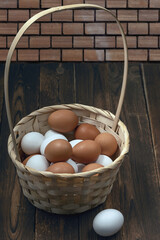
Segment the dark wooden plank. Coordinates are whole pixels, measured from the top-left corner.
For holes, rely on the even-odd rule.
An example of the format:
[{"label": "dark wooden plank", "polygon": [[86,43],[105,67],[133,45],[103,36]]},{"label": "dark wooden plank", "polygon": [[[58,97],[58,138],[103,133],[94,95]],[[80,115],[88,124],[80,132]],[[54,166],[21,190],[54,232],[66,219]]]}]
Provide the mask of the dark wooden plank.
[{"label": "dark wooden plank", "polygon": [[146,102],[149,115],[151,131],[152,131],[153,149],[155,153],[156,159],[157,172],[158,178],[158,182],[160,183],[159,171],[160,167],[160,113],[159,109],[160,103],[160,93],[159,95],[160,87],[160,83],[159,79],[160,73],[160,66],[157,62],[153,64],[145,64],[141,65],[142,69],[142,73],[143,79],[144,89],[146,98]]},{"label": "dark wooden plank", "polygon": [[3,84],[4,80],[3,82],[4,74],[4,64],[0,63],[0,126],[1,124],[1,119],[2,113],[3,99],[3,94],[4,82]]},{"label": "dark wooden plank", "polygon": [[[14,166],[11,161],[8,155],[7,150],[7,142],[9,131],[5,109],[3,106],[2,131],[1,135],[0,152],[0,180],[1,184],[0,193],[0,205],[1,209],[0,218],[1,225],[0,230],[0,240],[13,239],[22,239],[26,240],[30,239],[34,239],[34,233],[35,209],[27,200],[22,193]],[[9,87],[10,91],[10,97],[12,114],[14,121],[14,125],[21,118],[25,115],[39,107],[38,106],[39,80],[39,64],[12,64],[10,74],[11,79]]]},{"label": "dark wooden plank", "polygon": [[[74,102],[75,97],[74,92],[74,77],[73,64],[69,63],[64,64],[54,63],[48,64],[41,64],[40,77],[40,106],[46,106],[56,104],[66,103],[70,103]],[[51,240],[51,239],[58,240],[74,240],[78,239],[78,215],[60,215],[48,213],[37,209],[36,214],[36,223],[35,228],[36,236],[35,240],[46,240],[44,239]]]},{"label": "dark wooden plank", "polygon": [[[128,239],[141,239],[146,240],[159,239],[159,224],[157,220],[159,216],[158,188],[154,155],[152,151],[151,137],[143,92],[140,68],[139,64],[129,64],[129,72],[127,90],[121,118],[127,126],[129,130],[131,143],[129,155],[125,160],[119,172],[117,180],[114,184],[112,192],[107,199],[106,203],[92,210],[80,215],[79,221],[80,229],[80,239],[86,239],[90,240],[103,239],[95,234],[92,228],[92,222],[95,215],[101,210],[105,208],[115,208],[120,210],[124,214],[125,222],[121,231],[114,236],[107,239],[127,240]],[[118,102],[122,79],[123,65],[120,63],[111,63],[109,64],[99,65],[95,64],[89,69],[93,72],[87,74],[86,79],[90,76],[94,76],[94,88],[93,86],[94,95],[88,96],[85,103],[93,105],[107,109],[114,113]],[[82,91],[83,87],[79,79],[79,69],[77,65],[77,73],[76,77],[78,85],[78,90]],[[83,93],[78,101],[83,102]],[[86,73],[88,67],[86,63],[86,68]],[[102,75],[96,72],[102,72]],[[93,98],[93,102],[89,101]]]}]

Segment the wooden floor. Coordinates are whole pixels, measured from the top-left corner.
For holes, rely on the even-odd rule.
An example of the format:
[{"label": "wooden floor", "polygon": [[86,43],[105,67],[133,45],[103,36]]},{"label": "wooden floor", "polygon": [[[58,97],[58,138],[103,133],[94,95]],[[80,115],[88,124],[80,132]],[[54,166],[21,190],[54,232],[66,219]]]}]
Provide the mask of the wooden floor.
[{"label": "wooden floor", "polygon": [[[129,153],[121,167],[118,177],[110,194],[105,203],[93,209],[81,214],[71,215],[61,215],[51,214],[37,209],[29,203],[27,199],[23,196],[18,180],[15,169],[7,153],[7,142],[9,131],[5,109],[3,93],[3,77],[4,65],[0,63],[0,240],[66,240],[96,240],[105,239],[97,235],[92,228],[92,222],[95,215],[102,210],[106,208],[115,208],[119,210],[123,213],[125,221],[122,230],[112,237],[106,238],[110,240],[160,240],[160,208],[159,185],[160,149],[160,64],[150,64],[130,63],[129,67],[128,82],[124,105],[121,115],[121,120],[127,125],[130,135],[130,149]],[[123,63],[78,63],[74,64],[70,63],[47,63],[30,63],[20,64],[13,63],[11,67],[10,95],[12,112],[14,124],[24,116],[36,109],[44,106],[62,103],[81,103],[109,110],[113,113],[115,113],[121,86],[123,67]]]}]

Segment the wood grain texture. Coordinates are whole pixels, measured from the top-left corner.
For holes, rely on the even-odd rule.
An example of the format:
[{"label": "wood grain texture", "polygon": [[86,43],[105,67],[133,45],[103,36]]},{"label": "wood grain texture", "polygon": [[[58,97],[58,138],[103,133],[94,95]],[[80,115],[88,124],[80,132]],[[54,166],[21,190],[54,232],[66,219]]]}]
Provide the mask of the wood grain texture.
[{"label": "wood grain texture", "polygon": [[[9,133],[5,109],[3,106],[2,130],[1,137],[0,152],[1,150],[0,159],[0,180],[1,184],[0,193],[1,210],[0,217],[1,226],[0,231],[0,239],[3,240],[10,239],[25,240],[30,239],[34,239],[34,229],[35,209],[28,201],[23,195],[21,190],[16,172],[12,162],[8,155],[7,150],[7,141]],[[27,114],[33,110],[38,107],[38,101],[37,97],[39,92],[39,65],[12,64],[10,74],[11,81],[10,82],[10,95],[11,107],[14,124],[23,116]]]}]

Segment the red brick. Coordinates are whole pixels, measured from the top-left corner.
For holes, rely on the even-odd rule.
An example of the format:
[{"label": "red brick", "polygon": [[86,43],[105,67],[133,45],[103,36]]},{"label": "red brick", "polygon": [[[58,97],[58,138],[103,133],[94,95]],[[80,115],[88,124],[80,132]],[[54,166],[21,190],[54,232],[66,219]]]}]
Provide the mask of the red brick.
[{"label": "red brick", "polygon": [[[0,49],[0,61],[6,61],[7,56],[8,52],[8,49]],[[15,50],[14,52],[11,60],[14,61],[16,61],[17,52]]]},{"label": "red brick", "polygon": [[160,8],[160,1],[158,0],[150,0],[150,8]]},{"label": "red brick", "polygon": [[75,50],[73,49],[69,50],[65,49],[67,50],[62,50],[62,61],[72,61],[70,62],[75,61],[82,61],[82,50]]},{"label": "red brick", "polygon": [[7,10],[0,10],[0,21],[7,21]]},{"label": "red brick", "polygon": [[138,39],[138,47],[141,48],[158,48],[158,37],[156,36],[139,36]]},{"label": "red brick", "polygon": [[53,7],[60,6],[62,1],[60,0],[41,0],[41,7],[44,8],[49,8]]},{"label": "red brick", "polygon": [[83,2],[83,0],[63,0],[63,5],[77,4],[82,4]]},{"label": "red brick", "polygon": [[94,11],[92,10],[75,10],[74,13],[74,21],[91,22],[94,21]]},{"label": "red brick", "polygon": [[[107,23],[107,34],[118,35],[120,35],[121,34],[118,26],[117,23]],[[123,23],[121,24],[125,34],[127,33],[127,24],[125,23]]]},{"label": "red brick", "polygon": [[[137,42],[136,44],[137,41],[135,36],[126,36],[127,44],[128,48],[136,48],[137,46]],[[123,48],[122,36],[121,38],[121,36],[117,36],[117,48]]]},{"label": "red brick", "polygon": [[160,49],[155,49],[157,50],[149,50],[149,60],[152,61],[160,61]]},{"label": "red brick", "polygon": [[72,48],[72,37],[68,36],[58,36],[56,37],[52,37],[52,47],[55,48]]},{"label": "red brick", "polygon": [[85,26],[85,34],[105,34],[105,23],[86,23]]},{"label": "red brick", "polygon": [[104,50],[84,50],[84,61],[94,61],[98,62],[100,61],[104,61]]},{"label": "red brick", "polygon": [[141,35],[148,34],[148,24],[146,23],[128,23],[128,31],[129,35],[138,35],[136,34]]},{"label": "red brick", "polygon": [[79,34],[83,34],[83,24],[81,23],[64,23],[63,26],[63,34],[64,34],[68,35],[66,34],[72,35]]},{"label": "red brick", "polygon": [[133,0],[135,1],[131,0],[128,0],[128,7],[131,8],[148,8],[148,0]]},{"label": "red brick", "polygon": [[160,23],[150,23],[150,34],[157,35],[158,34],[159,36],[160,32]]},{"label": "red brick", "polygon": [[143,21],[147,22],[158,21],[159,18],[159,14],[158,10],[139,10],[139,21]]},{"label": "red brick", "polygon": [[23,49],[21,50],[22,49],[18,50],[18,61],[38,61],[39,59],[39,52],[38,50],[28,49]]},{"label": "red brick", "polygon": [[61,34],[62,30],[62,24],[60,23],[42,23],[41,26],[41,34],[54,35]]},{"label": "red brick", "polygon": [[118,10],[118,20],[121,21],[137,21],[137,10]]},{"label": "red brick", "polygon": [[60,50],[46,49],[41,49],[40,52],[40,61],[60,61]]},{"label": "red brick", "polygon": [[[47,14],[47,15],[38,19],[37,22],[46,22],[51,21],[51,14]],[[40,10],[31,10],[31,17],[40,12],[42,11]]]},{"label": "red brick", "polygon": [[135,50],[129,49],[128,52],[129,61],[147,61],[148,55],[147,50],[133,49]]},{"label": "red brick", "polygon": [[[28,48],[28,37],[26,36],[22,36],[16,47],[17,48]],[[8,42],[7,47],[10,48],[12,42],[14,38],[15,37],[9,36],[8,38]]]},{"label": "red brick", "polygon": [[50,37],[48,36],[37,36],[33,37],[30,37],[30,47],[33,48],[46,48],[50,47]]},{"label": "red brick", "polygon": [[[40,28],[39,27],[39,23],[33,23],[26,31],[24,34],[25,35],[31,35],[29,34],[34,35],[35,35],[39,34],[39,30]],[[25,24],[23,23],[19,23],[19,29]]]},{"label": "red brick", "polygon": [[98,48],[115,48],[115,37],[105,36],[98,36],[96,37],[95,38],[95,47]]},{"label": "red brick", "polygon": [[15,23],[0,23],[0,34],[5,35],[15,35],[17,32],[17,24]]},{"label": "red brick", "polygon": [[28,1],[24,0],[19,0],[19,7],[22,8],[39,8],[40,6],[40,0],[26,0]]},{"label": "red brick", "polygon": [[98,0],[98,3],[97,0],[85,0],[85,3],[88,4],[92,4],[97,5],[98,4],[100,6],[105,7],[105,0]]},{"label": "red brick", "polygon": [[1,37],[0,35],[0,48],[6,48],[6,37],[4,36]]},{"label": "red brick", "polygon": [[[115,18],[109,13],[103,10],[97,10],[96,13],[96,21],[115,21]],[[112,12],[116,17],[116,10],[112,10]]]},{"label": "red brick", "polygon": [[17,0],[0,0],[0,8],[17,8]]},{"label": "red brick", "polygon": [[106,61],[124,61],[124,54],[123,50],[115,49],[111,49],[113,50],[106,50]]},{"label": "red brick", "polygon": [[126,6],[126,0],[106,0],[106,4],[107,8],[125,8]]},{"label": "red brick", "polygon": [[27,10],[9,10],[8,15],[9,22],[10,21],[27,21],[29,18],[29,11]]},{"label": "red brick", "polygon": [[92,37],[80,36],[76,36],[78,37],[74,37],[74,48],[93,48],[94,46],[94,38]]},{"label": "red brick", "polygon": [[73,11],[71,10],[64,10],[66,11],[57,12],[53,13],[52,16],[52,20],[54,21],[58,21],[67,22],[65,21],[69,22],[67,21],[72,21],[72,17]]}]

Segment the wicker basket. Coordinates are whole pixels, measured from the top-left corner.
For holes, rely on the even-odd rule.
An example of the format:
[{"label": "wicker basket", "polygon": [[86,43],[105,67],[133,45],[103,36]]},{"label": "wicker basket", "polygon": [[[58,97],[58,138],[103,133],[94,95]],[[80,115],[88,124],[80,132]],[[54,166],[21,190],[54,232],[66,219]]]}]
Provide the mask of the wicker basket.
[{"label": "wicker basket", "polygon": [[[8,140],[8,152],[16,168],[20,183],[24,194],[33,205],[39,208],[49,212],[61,214],[69,214],[80,213],[97,206],[105,201],[108,194],[110,193],[117,174],[125,156],[129,149],[129,135],[126,127],[119,119],[119,117],[123,101],[125,92],[127,77],[128,64],[126,40],[120,23],[108,9],[96,5],[86,4],[77,4],[47,9],[37,14],[26,22],[16,35],[9,50],[6,62],[4,80],[5,98],[8,120],[11,134]],[[10,110],[8,92],[8,88],[9,70],[12,56],[15,48],[22,35],[31,24],[44,15],[54,12],[69,9],[80,9],[85,8],[100,9],[110,13],[115,19],[118,25],[123,38],[125,59],[123,80],[120,98],[115,116],[108,111],[80,104],[71,104],[57,105],[45,107],[35,111],[25,117],[13,128]],[[117,140],[119,147],[119,151],[116,153],[114,162],[109,166],[94,170],[89,172],[70,174],[55,174],[44,171],[37,171],[24,166],[21,162],[20,157],[20,141],[25,134],[32,131],[37,131],[43,134],[48,130],[47,119],[50,113],[58,109],[69,109],[76,113],[79,118],[80,123],[85,122],[93,124],[102,132],[109,132],[114,135]],[[68,137],[73,138],[72,134]]]}]

